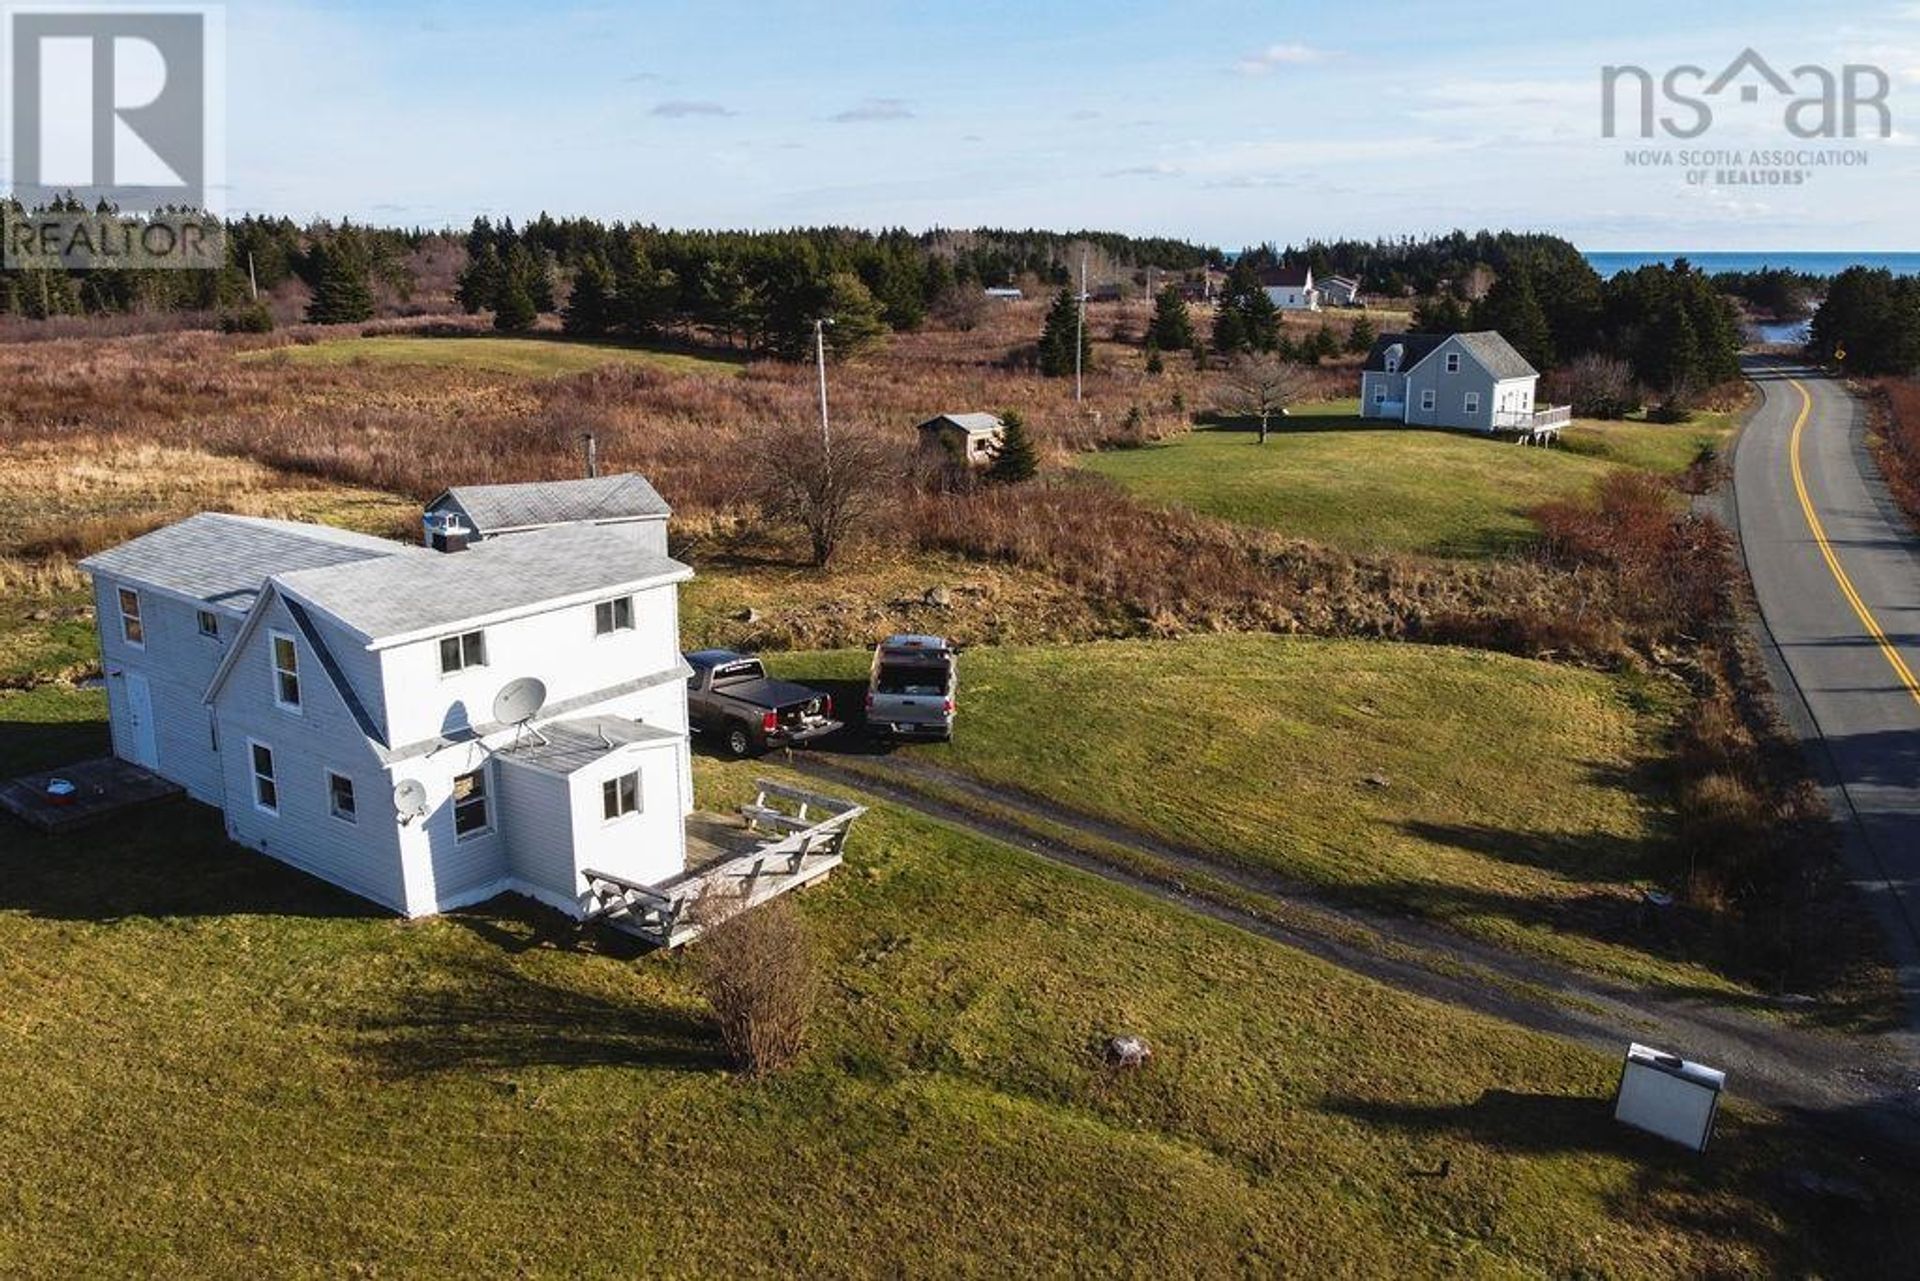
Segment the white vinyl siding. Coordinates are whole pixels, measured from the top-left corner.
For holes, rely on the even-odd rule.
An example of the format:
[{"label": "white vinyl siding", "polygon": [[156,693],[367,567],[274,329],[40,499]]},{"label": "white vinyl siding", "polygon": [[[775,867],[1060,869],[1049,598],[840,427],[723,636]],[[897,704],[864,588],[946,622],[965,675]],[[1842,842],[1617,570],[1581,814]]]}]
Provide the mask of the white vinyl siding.
[{"label": "white vinyl siding", "polygon": [[278,815],[280,806],[279,792],[273,751],[268,745],[249,740],[249,760],[252,777],[253,798],[255,807],[264,813]]},{"label": "white vinyl siding", "polygon": [[445,637],[439,641],[440,669],[443,675],[455,674],[469,668],[486,666],[485,631],[472,631],[457,636]]},{"label": "white vinyl siding", "polygon": [[276,705],[284,709],[298,711],[302,705],[301,683],[297,645],[291,635],[279,632],[269,632],[269,651],[273,672],[273,692]]},{"label": "white vinyl siding", "polygon": [[117,592],[121,635],[125,643],[136,648],[145,648],[145,635],[140,595],[136,590],[121,588]]}]

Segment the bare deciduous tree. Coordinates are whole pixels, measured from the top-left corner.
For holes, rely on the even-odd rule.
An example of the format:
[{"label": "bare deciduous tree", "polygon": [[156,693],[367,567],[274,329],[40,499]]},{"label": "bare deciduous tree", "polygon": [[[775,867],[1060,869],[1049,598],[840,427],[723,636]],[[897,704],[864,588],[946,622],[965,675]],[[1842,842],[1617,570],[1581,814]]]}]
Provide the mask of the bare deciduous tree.
[{"label": "bare deciduous tree", "polygon": [[1258,442],[1263,444],[1268,440],[1270,418],[1298,401],[1307,389],[1309,378],[1306,368],[1294,362],[1267,354],[1241,354],[1232,360],[1220,381],[1217,394],[1222,410],[1236,415],[1258,418]]},{"label": "bare deciduous tree", "polygon": [[799,523],[809,538],[813,565],[825,567],[849,537],[872,517],[879,497],[898,469],[895,456],[878,436],[869,430],[836,428],[829,444],[815,424],[790,424],[772,428],[762,440],[758,462],[762,500],[770,515]]},{"label": "bare deciduous tree", "polygon": [[1575,414],[1585,418],[1618,419],[1637,406],[1639,402],[1630,366],[1619,358],[1597,353],[1589,353],[1576,357],[1568,366],[1563,376],[1566,393]]},{"label": "bare deciduous tree", "polygon": [[743,911],[736,895],[714,894],[702,898],[694,907],[705,930],[692,949],[700,985],[714,1012],[723,1044],[740,1069],[757,1076],[781,1071],[797,1057],[804,1042],[816,992],[811,944],[803,922],[788,898],[777,898]]}]

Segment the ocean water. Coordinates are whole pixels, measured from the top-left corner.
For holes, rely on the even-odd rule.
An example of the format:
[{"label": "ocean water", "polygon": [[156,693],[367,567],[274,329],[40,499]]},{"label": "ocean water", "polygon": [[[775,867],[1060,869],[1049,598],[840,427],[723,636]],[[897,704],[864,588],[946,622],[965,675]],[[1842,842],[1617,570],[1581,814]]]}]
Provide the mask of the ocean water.
[{"label": "ocean water", "polygon": [[1651,264],[1669,263],[1680,256],[1707,273],[1784,268],[1819,276],[1833,276],[1852,266],[1885,268],[1902,275],[1920,275],[1920,252],[1876,253],[1818,252],[1745,252],[1723,251],[1693,252],[1592,252],[1583,253],[1588,262],[1603,278]]}]

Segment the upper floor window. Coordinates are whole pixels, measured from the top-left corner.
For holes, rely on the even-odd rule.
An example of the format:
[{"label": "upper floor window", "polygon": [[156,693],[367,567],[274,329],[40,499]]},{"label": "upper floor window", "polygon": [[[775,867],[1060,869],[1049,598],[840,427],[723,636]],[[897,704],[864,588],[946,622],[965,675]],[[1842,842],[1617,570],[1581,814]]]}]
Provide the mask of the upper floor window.
[{"label": "upper floor window", "polygon": [[290,709],[298,709],[301,705],[301,691],[297,648],[291,636],[279,633],[270,633],[270,643],[274,677],[274,694],[277,705]]},{"label": "upper floor window", "polygon": [[640,810],[640,794],[639,775],[636,771],[603,781],[603,813],[606,820],[611,821]]},{"label": "upper floor window", "polygon": [[481,769],[456,776],[453,782],[453,815],[456,835],[462,837],[484,833],[490,826],[485,771]]},{"label": "upper floor window", "polygon": [[622,597],[598,603],[595,607],[595,635],[607,635],[618,631],[633,630],[633,597]]},{"label": "upper floor window", "polygon": [[1459,373],[1461,366],[1461,358],[1458,352],[1450,352],[1446,354],[1445,369],[1447,373]]},{"label": "upper floor window", "polygon": [[199,635],[217,639],[220,633],[218,617],[212,610],[199,609],[196,616]]},{"label": "upper floor window", "polygon": [[143,648],[144,638],[140,596],[135,590],[120,587],[117,593],[123,639],[130,645]]},{"label": "upper floor window", "polygon": [[443,675],[455,673],[468,668],[486,665],[485,638],[483,631],[473,631],[459,635],[443,638],[439,645],[441,671]]}]

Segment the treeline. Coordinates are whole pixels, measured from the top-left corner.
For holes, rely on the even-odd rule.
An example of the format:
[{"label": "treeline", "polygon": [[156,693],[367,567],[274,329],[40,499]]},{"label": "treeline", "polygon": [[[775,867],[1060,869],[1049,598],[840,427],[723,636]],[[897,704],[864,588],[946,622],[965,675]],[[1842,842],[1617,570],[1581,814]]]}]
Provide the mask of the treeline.
[{"label": "treeline", "polygon": [[1850,371],[1868,375],[1907,375],[1920,369],[1920,278],[1896,275],[1889,270],[1851,267],[1833,279],[1810,325],[1810,348],[1821,359],[1833,362]]},{"label": "treeline", "polygon": [[623,334],[634,338],[697,337],[788,359],[810,352],[815,319],[832,321],[824,338],[838,355],[856,351],[884,332],[916,330],[933,314],[963,325],[976,312],[982,288],[1023,279],[1062,283],[1074,270],[1076,252],[1099,256],[1105,269],[1150,265],[1177,271],[1217,260],[1218,251],[1162,238],[1132,238],[1113,233],[1057,233],[1034,231],[869,231],[831,227],[768,232],[688,231],[542,215],[520,227],[478,218],[467,236],[469,264],[460,281],[458,299],[470,312],[491,311],[501,328],[524,328],[536,313],[552,310],[557,278],[571,283],[563,314],[566,330],[584,337]]},{"label": "treeline", "polygon": [[1280,349],[1279,317],[1258,283],[1258,271],[1272,265],[1312,266],[1316,273],[1361,274],[1369,288],[1391,294],[1406,288],[1420,295],[1411,326],[1415,331],[1444,333],[1496,329],[1536,368],[1547,372],[1590,356],[1623,363],[1626,377],[1671,402],[1738,376],[1741,335],[1737,311],[1715,282],[1683,259],[1602,278],[1570,242],[1548,235],[1502,232],[1454,233],[1428,240],[1326,242],[1282,251],[1267,245],[1239,257],[1229,275],[1215,321],[1214,347],[1222,352]]},{"label": "treeline", "polygon": [[[264,296],[294,278],[303,282],[314,296],[308,319],[349,321],[369,318],[373,313],[372,282],[378,281],[404,300],[413,286],[406,259],[432,236],[430,232],[366,228],[347,223],[302,226],[289,219],[251,216],[224,222],[226,249],[224,266],[217,270],[59,270],[0,268],[0,314],[42,319],[58,316],[182,312],[218,312],[247,322],[256,291]],[[86,212],[84,205],[55,203],[51,212]],[[24,213],[17,203],[8,202],[3,211],[8,218]]]}]

